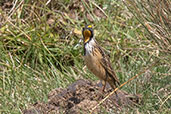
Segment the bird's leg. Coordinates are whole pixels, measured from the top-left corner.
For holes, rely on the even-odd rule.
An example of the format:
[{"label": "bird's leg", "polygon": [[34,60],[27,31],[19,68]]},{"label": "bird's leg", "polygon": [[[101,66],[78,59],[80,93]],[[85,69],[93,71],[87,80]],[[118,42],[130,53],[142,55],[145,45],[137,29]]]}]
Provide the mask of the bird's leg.
[{"label": "bird's leg", "polygon": [[102,91],[103,92],[105,92],[106,84],[106,83],[108,76],[107,71],[106,74],[105,80],[102,80],[102,86],[103,84]]},{"label": "bird's leg", "polygon": [[105,92],[106,85],[106,81],[102,80],[102,93]]},{"label": "bird's leg", "polygon": [[[114,91],[116,88],[116,86],[112,83],[114,82],[110,82],[110,85]],[[116,90],[115,93],[117,99],[118,97],[117,91]]]}]

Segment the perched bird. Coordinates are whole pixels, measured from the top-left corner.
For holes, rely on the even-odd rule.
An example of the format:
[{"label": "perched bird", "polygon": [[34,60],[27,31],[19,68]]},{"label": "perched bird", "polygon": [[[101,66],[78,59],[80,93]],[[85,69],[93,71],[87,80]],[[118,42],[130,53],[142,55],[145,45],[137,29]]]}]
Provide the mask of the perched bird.
[{"label": "perched bird", "polygon": [[104,91],[106,84],[107,81],[114,90],[119,84],[119,81],[113,69],[112,68],[109,58],[110,57],[106,54],[105,54],[104,50],[100,47],[95,39],[92,26],[90,24],[89,26],[85,26],[82,31],[84,46],[83,44],[84,52],[84,60],[87,67],[90,71],[102,81],[103,86],[102,91]]}]

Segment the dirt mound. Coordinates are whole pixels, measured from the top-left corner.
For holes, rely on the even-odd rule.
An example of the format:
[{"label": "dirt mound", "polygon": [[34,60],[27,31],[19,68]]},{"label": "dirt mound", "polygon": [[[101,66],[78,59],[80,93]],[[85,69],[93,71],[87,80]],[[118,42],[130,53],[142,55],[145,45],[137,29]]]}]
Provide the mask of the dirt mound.
[{"label": "dirt mound", "polygon": [[[32,108],[24,110],[23,113],[26,114],[40,114],[45,113],[43,114],[52,113],[64,113],[69,114],[71,113],[75,114],[84,113],[89,113],[94,106],[101,100],[107,96],[112,90],[108,84],[104,92],[100,91],[102,90],[102,84],[97,82],[92,82],[88,80],[78,80],[67,88],[68,89],[58,88],[53,90],[49,93],[48,98],[48,102],[46,103],[35,103],[32,107]],[[112,95],[93,111],[95,113],[99,113],[106,112],[110,111],[117,112],[122,109],[122,107],[133,105],[139,103],[140,103],[140,97],[136,95],[130,95],[127,93],[123,91],[120,90],[116,92],[118,93]]]}]

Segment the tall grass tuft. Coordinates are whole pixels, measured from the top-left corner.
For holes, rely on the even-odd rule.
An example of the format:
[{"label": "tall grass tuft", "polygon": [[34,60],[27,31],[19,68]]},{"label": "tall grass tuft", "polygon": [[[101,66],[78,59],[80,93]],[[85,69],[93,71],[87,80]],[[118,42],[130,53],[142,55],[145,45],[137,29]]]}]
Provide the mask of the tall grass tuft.
[{"label": "tall grass tuft", "polygon": [[146,31],[143,32],[147,32],[146,36],[151,43],[150,45],[155,51],[156,49],[155,55],[163,61],[163,60],[170,65],[170,62],[167,61],[171,61],[171,20],[171,9],[170,4],[171,4],[169,0],[125,0],[124,2],[127,7],[129,10],[136,18],[142,25],[145,29]]}]

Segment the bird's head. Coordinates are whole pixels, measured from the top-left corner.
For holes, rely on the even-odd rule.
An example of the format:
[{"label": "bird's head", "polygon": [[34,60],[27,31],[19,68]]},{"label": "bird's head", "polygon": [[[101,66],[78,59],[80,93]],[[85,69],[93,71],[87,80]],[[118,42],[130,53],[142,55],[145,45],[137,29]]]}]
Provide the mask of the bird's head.
[{"label": "bird's head", "polygon": [[83,38],[84,44],[88,43],[93,37],[94,33],[93,32],[92,26],[90,25],[86,26],[85,26],[82,31]]}]

